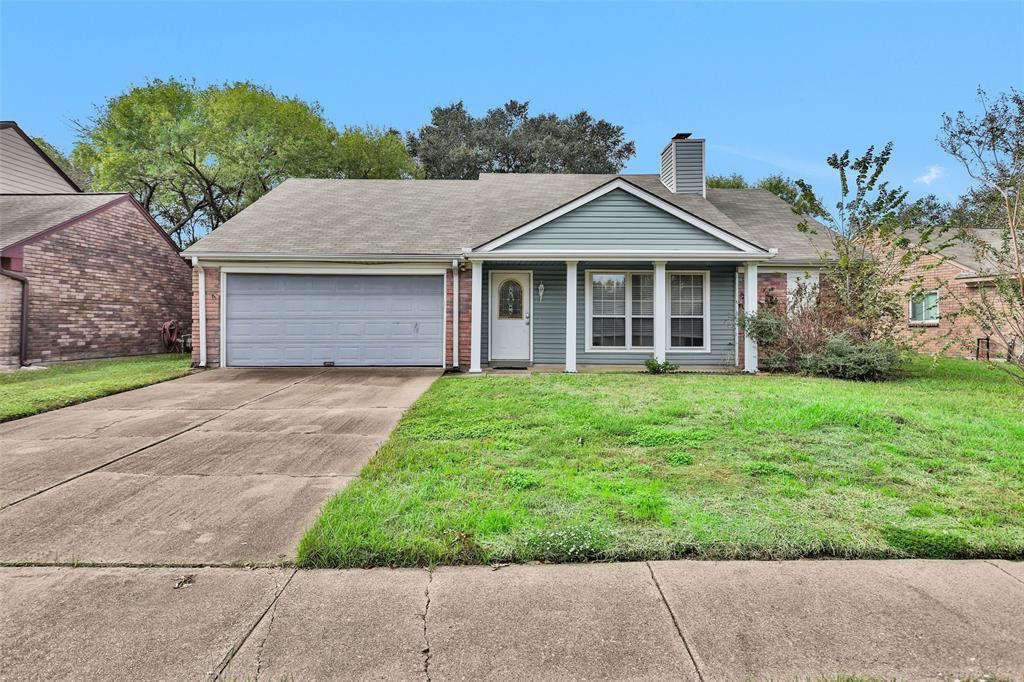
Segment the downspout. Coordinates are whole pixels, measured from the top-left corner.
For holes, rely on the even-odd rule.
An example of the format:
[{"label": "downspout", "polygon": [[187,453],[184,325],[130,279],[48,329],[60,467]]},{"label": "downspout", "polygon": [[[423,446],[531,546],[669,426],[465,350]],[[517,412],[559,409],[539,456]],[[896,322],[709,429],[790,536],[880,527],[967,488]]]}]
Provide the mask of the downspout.
[{"label": "downspout", "polygon": [[205,270],[199,265],[197,257],[192,257],[192,266],[196,268],[198,279],[199,319],[199,345],[199,367],[207,367],[206,293],[205,276]]},{"label": "downspout", "polygon": [[27,361],[28,327],[28,293],[29,283],[27,277],[19,273],[4,269],[0,269],[0,274],[20,282],[21,286],[20,331],[19,350],[19,366],[25,367],[30,365]]},{"label": "downspout", "polygon": [[452,288],[452,322],[452,347],[453,351],[452,356],[452,368],[459,368],[459,280],[460,276],[459,267],[459,261],[455,258],[452,262],[453,277]]}]

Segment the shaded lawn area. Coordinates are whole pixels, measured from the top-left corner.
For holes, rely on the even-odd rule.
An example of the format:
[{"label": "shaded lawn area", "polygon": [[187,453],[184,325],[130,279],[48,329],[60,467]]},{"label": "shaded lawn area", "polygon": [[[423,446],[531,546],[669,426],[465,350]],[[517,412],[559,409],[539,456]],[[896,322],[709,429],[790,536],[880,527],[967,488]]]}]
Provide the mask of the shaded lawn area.
[{"label": "shaded lawn area", "polygon": [[401,566],[462,563],[700,558],[894,557],[1024,557],[1024,393],[999,371],[970,361],[917,359],[903,380],[874,384],[789,376],[603,374],[460,377],[441,378],[405,415],[390,439],[350,486],[332,498],[299,545],[299,563],[306,566]]},{"label": "shaded lawn area", "polygon": [[0,422],[27,416],[182,376],[190,371],[190,357],[182,354],[163,354],[116,360],[105,360],[53,365],[45,369],[12,371],[0,373]]}]

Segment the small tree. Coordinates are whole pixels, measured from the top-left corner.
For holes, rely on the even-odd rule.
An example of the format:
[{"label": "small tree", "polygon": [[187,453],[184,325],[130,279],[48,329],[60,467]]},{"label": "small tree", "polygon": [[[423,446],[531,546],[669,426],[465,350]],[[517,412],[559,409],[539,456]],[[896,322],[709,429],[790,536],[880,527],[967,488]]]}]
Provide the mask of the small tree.
[{"label": "small tree", "polygon": [[976,184],[961,200],[956,215],[958,226],[956,237],[973,249],[982,268],[977,297],[969,300],[958,300],[961,309],[955,314],[969,316],[989,335],[999,340],[1007,349],[1007,370],[1024,383],[1024,227],[1022,221],[1024,194],[1024,95],[1015,89],[991,99],[980,87],[976,93],[982,113],[971,117],[960,110],[954,117],[944,113],[942,127],[938,140],[941,147],[960,162]]},{"label": "small tree", "polygon": [[[826,284],[829,294],[850,316],[867,326],[868,335],[874,338],[893,339],[896,327],[903,319],[903,295],[899,287],[905,283],[909,268],[923,256],[940,248],[932,233],[937,229],[919,216],[926,209],[922,204],[907,204],[907,192],[901,187],[891,187],[881,177],[892,155],[891,141],[877,155],[873,146],[858,158],[851,160],[849,150],[828,156],[827,163],[839,174],[840,198],[830,211],[805,180],[794,181],[800,191],[797,201],[807,215],[816,216],[824,222],[830,248],[822,250],[822,279]],[[816,234],[818,230],[806,219],[799,226],[802,231]],[[920,282],[911,282],[911,289],[919,288]]]}]

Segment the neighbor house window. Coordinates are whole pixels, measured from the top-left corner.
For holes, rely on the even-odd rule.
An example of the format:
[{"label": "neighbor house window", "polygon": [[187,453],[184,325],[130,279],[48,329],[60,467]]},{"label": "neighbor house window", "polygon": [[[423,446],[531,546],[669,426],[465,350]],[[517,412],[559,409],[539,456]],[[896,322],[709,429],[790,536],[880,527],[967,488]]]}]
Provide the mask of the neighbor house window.
[{"label": "neighbor house window", "polygon": [[590,273],[590,346],[596,349],[649,349],[653,347],[654,309],[654,287],[653,274],[649,272]]},{"label": "neighbor house window", "polygon": [[910,320],[912,324],[938,324],[939,319],[938,296],[938,292],[933,290],[911,299],[910,306]]},{"label": "neighbor house window", "polygon": [[691,348],[703,348],[705,344],[705,288],[705,276],[701,274],[671,274],[669,286],[670,308],[670,347],[682,349]]}]

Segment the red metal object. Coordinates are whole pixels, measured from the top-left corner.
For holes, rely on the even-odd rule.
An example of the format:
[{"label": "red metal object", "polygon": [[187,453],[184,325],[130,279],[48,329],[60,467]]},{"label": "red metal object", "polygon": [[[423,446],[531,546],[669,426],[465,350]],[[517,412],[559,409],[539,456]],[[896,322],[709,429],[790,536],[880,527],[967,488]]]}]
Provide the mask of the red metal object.
[{"label": "red metal object", "polygon": [[161,329],[161,340],[166,351],[174,351],[178,338],[178,326],[176,321],[171,320],[164,323]]}]

